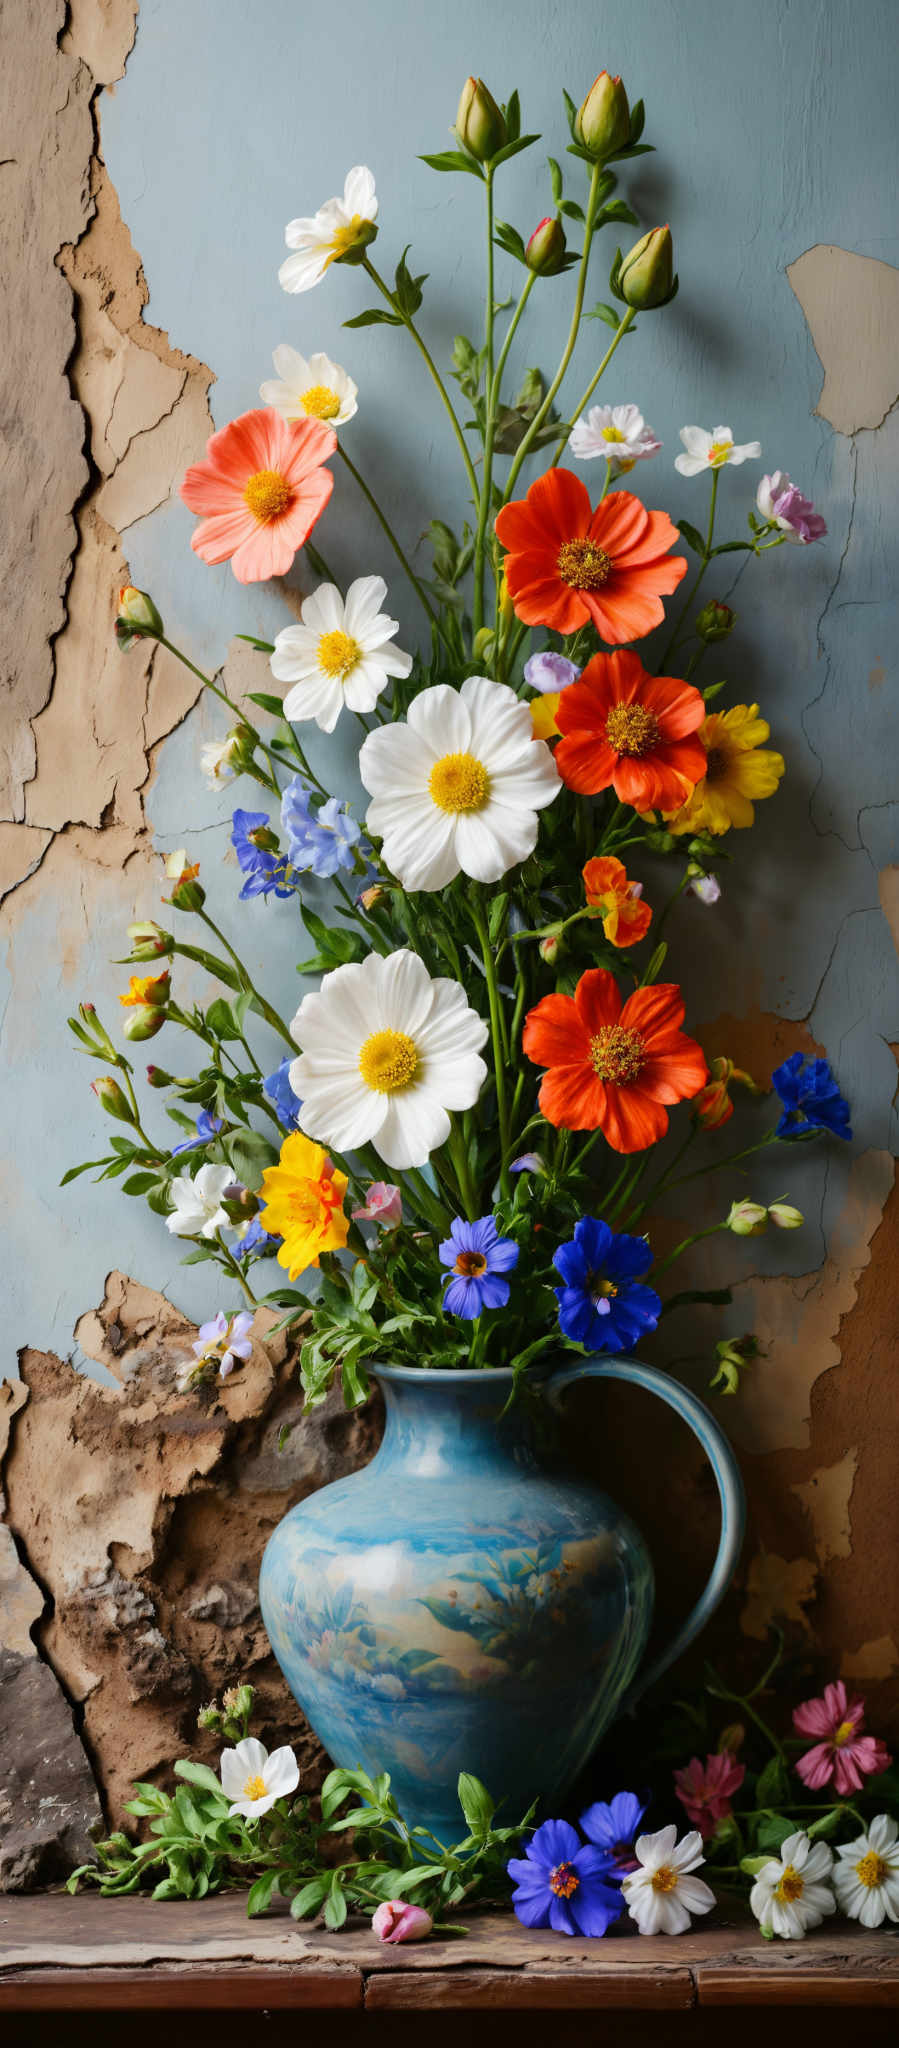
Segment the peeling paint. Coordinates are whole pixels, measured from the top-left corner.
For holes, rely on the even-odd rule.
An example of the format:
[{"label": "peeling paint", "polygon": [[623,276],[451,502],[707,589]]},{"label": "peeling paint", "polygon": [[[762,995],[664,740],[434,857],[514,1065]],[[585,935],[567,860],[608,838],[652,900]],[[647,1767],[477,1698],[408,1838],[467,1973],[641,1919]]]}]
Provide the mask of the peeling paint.
[{"label": "peeling paint", "polygon": [[852,1492],[859,1464],[858,1447],[852,1447],[836,1465],[819,1468],[807,1482],[794,1485],[793,1490],[808,1511],[812,1524],[817,1558],[822,1565],[836,1557],[850,1557],[852,1553],[852,1534],[850,1508]]},{"label": "peeling paint", "polygon": [[746,1599],[740,1618],[743,1633],[753,1638],[765,1639],[772,1627],[787,1621],[808,1632],[809,1624],[805,1611],[814,1599],[818,1575],[817,1568],[811,1560],[800,1558],[789,1561],[773,1553],[761,1551],[752,1558],[748,1570],[746,1584]]},{"label": "peeling paint", "polygon": [[816,409],[841,435],[880,427],[899,396],[899,371],[896,360],[895,337],[899,321],[899,270],[887,263],[830,245],[818,244],[786,267],[788,279],[803,310],[825,374]]}]

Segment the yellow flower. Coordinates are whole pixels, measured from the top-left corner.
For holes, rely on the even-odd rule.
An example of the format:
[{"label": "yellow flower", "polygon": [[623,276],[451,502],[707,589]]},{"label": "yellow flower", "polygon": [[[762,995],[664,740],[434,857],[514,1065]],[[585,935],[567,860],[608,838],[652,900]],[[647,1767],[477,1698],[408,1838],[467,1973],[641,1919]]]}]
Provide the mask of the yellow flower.
[{"label": "yellow flower", "polygon": [[170,988],[170,979],[168,970],[156,976],[140,977],[130,977],[128,992],[118,998],[121,1005],[126,1007],[148,1005],[159,1008],[167,1001]]},{"label": "yellow flower", "polygon": [[529,707],[531,714],[535,738],[545,740],[558,736],[560,730],[556,721],[556,716],[560,702],[561,692],[550,692],[538,696],[530,701]]},{"label": "yellow flower", "polygon": [[324,1149],[297,1131],[286,1138],[282,1146],[278,1164],[263,1173],[262,1198],[266,1205],[260,1212],[260,1222],[265,1230],[284,1239],[277,1256],[293,1281],[304,1271],[318,1266],[321,1253],[345,1247],[350,1222],[343,1210],[348,1178],[336,1170]]},{"label": "yellow flower", "polygon": [[719,836],[732,827],[745,829],[754,823],[754,801],[773,795],[785,771],[783,755],[765,748],[760,744],[770,737],[770,726],[759,716],[758,705],[737,705],[722,713],[711,713],[698,733],[708,757],[706,778],[697,784],[689,799],[676,813],[666,814],[667,829],[675,835],[704,831]]}]

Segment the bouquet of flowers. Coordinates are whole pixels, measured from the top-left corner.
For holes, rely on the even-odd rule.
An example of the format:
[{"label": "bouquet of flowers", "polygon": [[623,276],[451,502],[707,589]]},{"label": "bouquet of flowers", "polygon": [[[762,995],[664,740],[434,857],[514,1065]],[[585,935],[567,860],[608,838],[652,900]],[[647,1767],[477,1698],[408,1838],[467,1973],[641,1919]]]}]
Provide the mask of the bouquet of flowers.
[{"label": "bouquet of flowers", "polygon": [[[700,680],[709,649],[726,643],[736,616],[702,587],[722,556],[813,544],[825,523],[782,470],[762,477],[742,537],[720,539],[716,520],[721,472],[760,457],[759,443],[736,444],[729,427],[684,426],[676,470],[707,483],[700,526],[672,518],[634,488],[661,450],[636,403],[592,403],[622,340],[677,292],[670,228],[654,227],[612,258],[608,300],[588,307],[587,280],[603,230],[641,226],[619,187],[620,170],[643,151],[643,109],[604,71],[578,106],[568,97],[567,167],[549,157],[550,210],[528,238],[494,210],[505,167],[539,139],[522,131],[517,93],[501,107],[480,79],[465,83],[450,149],[423,158],[431,173],[479,183],[486,216],[486,305],[482,335],[458,336],[443,368],[419,324],[427,281],[399,254],[390,283],[374,259],[381,227],[373,173],[351,168],[342,195],[288,224],[281,285],[302,302],[336,264],[355,266],[365,302],[347,328],[384,324],[425,363],[471,499],[460,533],[438,515],[429,524],[430,572],[393,529],[350,453],[358,383],[325,355],[279,344],[259,405],[216,431],[181,485],[198,557],[247,583],[285,575],[301,555],[300,614],[257,650],[262,687],[235,706],[214,675],[196,674],[227,710],[229,726],[203,753],[209,783],[255,781],[258,808],[235,807],[230,839],[242,874],[239,915],[302,916],[301,971],[314,982],[292,1017],[250,975],[236,940],[210,918],[198,867],[179,849],[165,859],[172,928],[145,920],[128,927],[135,973],[121,999],[128,1044],[186,1032],[203,1051],[190,1075],[147,1068],[179,1141],[147,1129],[130,1063],[87,1003],[70,1022],[81,1049],[114,1069],[91,1083],[103,1109],[122,1126],[106,1157],[71,1169],[119,1179],[238,1292],[202,1326],[184,1384],[228,1376],[248,1354],[250,1317],[260,1300],[302,1329],[301,1369],[308,1406],[322,1401],[337,1374],[348,1406],[366,1398],[368,1359],[423,1367],[526,1367],[545,1354],[631,1351],[677,1302],[662,1278],[701,1231],[654,1261],[644,1222],[662,1195],[755,1150],[850,1134],[847,1107],[826,1061],[790,1056],[772,1077],[779,1111],[758,1142],[695,1167],[685,1157],[702,1132],[719,1132],[756,1081],[684,1031],[685,997],[667,973],[666,917],[681,894],[714,905],[728,836],[748,829],[785,772],[757,704],[728,703],[726,682]],[[335,485],[363,493],[421,610],[424,645],[404,650],[382,577],[363,573],[342,589],[313,539]],[[530,367],[514,394],[506,387],[509,356],[533,295],[574,287],[568,338],[551,378]],[[359,793],[333,789],[310,739],[341,724],[357,728]],[[146,638],[179,655],[150,596],[122,590],[115,629],[123,650]],[[803,1222],[793,1206],[737,1200],[711,1228],[747,1235]],[[583,321],[612,330],[582,393],[566,378]],[[712,1384],[732,1393],[753,1346],[722,1342]],[[180,962],[201,966],[220,990],[206,1005],[180,999]],[[680,1148],[658,1161],[672,1115],[683,1127]],[[662,652],[646,649],[677,596]],[[519,288],[498,298],[498,259]],[[638,871],[642,855],[653,858],[649,895]]]}]

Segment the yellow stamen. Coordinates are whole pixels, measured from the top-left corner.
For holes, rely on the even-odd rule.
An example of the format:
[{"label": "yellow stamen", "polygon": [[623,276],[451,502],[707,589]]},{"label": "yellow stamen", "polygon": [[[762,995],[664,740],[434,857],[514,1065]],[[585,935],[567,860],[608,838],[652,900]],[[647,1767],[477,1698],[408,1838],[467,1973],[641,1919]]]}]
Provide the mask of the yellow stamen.
[{"label": "yellow stamen", "polygon": [[429,792],[436,806],[447,813],[479,812],[488,801],[490,793],[490,778],[482,762],[468,752],[447,754],[436,761],[429,776]]},{"label": "yellow stamen", "polygon": [[613,425],[609,425],[602,429],[602,438],[611,443],[621,444],[626,439],[625,435]]},{"label": "yellow stamen", "polygon": [[717,442],[712,444],[708,456],[709,465],[719,469],[731,456],[733,452],[733,442]]},{"label": "yellow stamen", "polygon": [[390,1094],[406,1088],[416,1079],[420,1064],[418,1051],[413,1039],[405,1033],[388,1028],[373,1032],[364,1042],[360,1050],[358,1064],[359,1071],[367,1086],[375,1091]]},{"label": "yellow stamen", "polygon": [[263,1777],[257,1774],[249,1776],[245,1783],[241,1796],[253,1802],[260,1800],[267,1796],[267,1788]]},{"label": "yellow stamen", "polygon": [[658,1893],[666,1894],[676,1889],[678,1881],[678,1871],[670,1865],[662,1865],[654,1873],[651,1880],[651,1888]]},{"label": "yellow stamen", "polygon": [[570,1898],[579,1887],[580,1879],[570,1863],[564,1862],[551,1871],[549,1879],[549,1886],[556,1896],[566,1899]]},{"label": "yellow stamen", "polygon": [[804,1889],[804,1880],[790,1863],[784,1869],[780,1880],[773,1893],[774,1898],[781,1904],[794,1902],[802,1897]]},{"label": "yellow stamen", "polygon": [[313,385],[301,394],[301,403],[303,411],[306,415],[323,420],[330,420],[336,417],[340,410],[341,401],[339,395],[331,388],[324,385]]},{"label": "yellow stamen", "polygon": [[600,1080],[618,1085],[626,1085],[637,1078],[645,1062],[645,1048],[639,1033],[619,1025],[602,1027],[590,1040],[590,1057],[594,1072]]},{"label": "yellow stamen", "polygon": [[874,1851],[868,1851],[855,1866],[856,1874],[860,1882],[865,1888],[873,1889],[883,1885],[890,1873],[890,1865]]},{"label": "yellow stamen", "polygon": [[337,677],[342,681],[355,668],[361,657],[362,651],[357,640],[340,629],[333,629],[319,637],[317,656],[320,667],[329,678]]},{"label": "yellow stamen", "polygon": [[244,499],[250,511],[260,524],[267,524],[280,516],[289,504],[293,494],[291,485],[280,472],[264,468],[248,477],[244,490]]},{"label": "yellow stamen", "polygon": [[856,1733],[855,1724],[848,1720],[842,1722],[838,1727],[833,1738],[834,1746],[843,1747]]},{"label": "yellow stamen", "polygon": [[329,245],[329,250],[325,267],[344,256],[360,239],[360,230],[366,230],[370,224],[358,214],[354,214],[349,222],[336,230]]},{"label": "yellow stamen", "polygon": [[656,715],[640,704],[616,704],[609,713],[606,722],[606,736],[609,746],[620,756],[641,758],[653,749],[658,742],[660,729]]},{"label": "yellow stamen", "polygon": [[557,573],[562,580],[574,589],[589,590],[600,588],[607,582],[613,567],[612,558],[599,546],[587,539],[577,539],[563,543],[557,556]]}]

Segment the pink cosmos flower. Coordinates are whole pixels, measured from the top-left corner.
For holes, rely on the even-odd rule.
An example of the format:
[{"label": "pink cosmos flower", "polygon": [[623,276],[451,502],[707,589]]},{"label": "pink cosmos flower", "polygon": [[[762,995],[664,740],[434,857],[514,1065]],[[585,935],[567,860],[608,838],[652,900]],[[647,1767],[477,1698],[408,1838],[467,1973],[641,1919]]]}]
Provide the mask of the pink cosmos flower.
[{"label": "pink cosmos flower", "polygon": [[731,1813],[731,1797],[742,1785],[745,1775],[745,1766],[737,1762],[729,1751],[707,1756],[705,1767],[696,1756],[685,1766],[674,1773],[676,1792],[689,1818],[705,1840],[713,1834],[719,1821]]},{"label": "pink cosmos flower", "polygon": [[364,1205],[351,1211],[353,1220],[373,1221],[384,1228],[396,1228],[402,1223],[402,1196],[399,1188],[391,1184],[376,1182],[368,1187]]},{"label": "pink cosmos flower", "polygon": [[796,1769],[803,1782],[811,1789],[819,1789],[833,1779],[836,1793],[841,1797],[862,1789],[864,1778],[884,1771],[893,1759],[879,1738],[861,1734],[864,1718],[864,1699],[848,1700],[845,1684],[841,1680],[826,1686],[823,1697],[806,1701],[793,1711],[793,1724],[800,1734],[818,1738],[813,1747],[797,1760]]},{"label": "pink cosmos flower", "polygon": [[333,429],[310,417],[288,423],[272,408],[261,408],[245,413],[209,437],[206,459],[189,467],[179,491],[189,510],[205,515],[191,537],[192,548],[210,565],[231,559],[234,574],[243,584],[285,574],[327,503],[333,488],[333,474],[321,466],[335,451],[338,439]]},{"label": "pink cosmos flower", "polygon": [[761,478],[757,493],[757,507],[765,519],[777,525],[787,540],[796,544],[806,545],[824,537],[827,532],[826,521],[816,512],[812,503],[791,480],[785,472],[776,471]]},{"label": "pink cosmos flower", "polygon": [[372,1928],[380,1941],[393,1944],[425,1938],[432,1931],[433,1917],[424,1909],[401,1899],[396,1899],[379,1905],[372,1917]]}]

